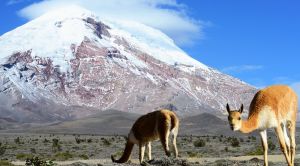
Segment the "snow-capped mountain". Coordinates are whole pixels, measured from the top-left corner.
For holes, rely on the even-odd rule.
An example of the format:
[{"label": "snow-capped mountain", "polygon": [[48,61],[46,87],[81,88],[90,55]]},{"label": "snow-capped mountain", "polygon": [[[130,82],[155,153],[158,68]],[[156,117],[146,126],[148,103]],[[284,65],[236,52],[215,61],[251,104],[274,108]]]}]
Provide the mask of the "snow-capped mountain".
[{"label": "snow-capped mountain", "polygon": [[72,6],[47,13],[7,33],[0,37],[0,95],[10,98],[14,101],[11,105],[14,115],[8,110],[0,115],[14,119],[18,112],[24,112],[24,109],[13,109],[25,101],[37,105],[42,105],[41,109],[33,111],[29,108],[25,109],[30,115],[44,112],[43,107],[58,105],[65,109],[47,109],[46,115],[56,118],[83,117],[94,112],[83,109],[79,111],[65,110],[68,106],[90,108],[97,110],[115,109],[125,111],[142,113],[149,112],[161,107],[170,107],[180,114],[184,115],[206,111],[224,112],[224,105],[228,102],[238,107],[241,103],[248,104],[257,89],[239,80],[224,74],[203,64],[192,58],[175,45],[174,41],[160,31],[137,22],[118,20],[107,20],[97,16],[91,12],[76,6]]}]

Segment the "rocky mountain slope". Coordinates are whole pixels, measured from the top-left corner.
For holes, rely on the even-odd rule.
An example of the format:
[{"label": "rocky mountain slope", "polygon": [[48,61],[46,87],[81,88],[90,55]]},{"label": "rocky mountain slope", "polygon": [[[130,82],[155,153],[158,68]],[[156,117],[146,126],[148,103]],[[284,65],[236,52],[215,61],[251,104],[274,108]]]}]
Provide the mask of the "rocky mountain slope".
[{"label": "rocky mountain slope", "polygon": [[47,13],[5,34],[0,37],[0,102],[4,102],[0,116],[2,118],[27,122],[36,121],[57,121],[85,117],[101,110],[114,109],[128,112],[143,113],[152,111],[157,108],[166,107],[174,110],[181,115],[190,115],[204,112],[219,113],[224,113],[224,105],[228,102],[237,107],[242,103],[248,104],[257,89],[237,79],[222,73],[203,64],[192,58],[175,45],[174,41],[158,30],[136,22],[120,20],[105,20],[89,11],[76,6],[72,6]]}]

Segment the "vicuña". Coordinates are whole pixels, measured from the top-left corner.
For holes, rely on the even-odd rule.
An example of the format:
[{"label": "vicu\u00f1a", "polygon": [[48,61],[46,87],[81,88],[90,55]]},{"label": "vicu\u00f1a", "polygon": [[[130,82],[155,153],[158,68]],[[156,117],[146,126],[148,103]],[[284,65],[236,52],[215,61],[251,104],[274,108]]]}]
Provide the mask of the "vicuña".
[{"label": "vicu\u00f1a", "polygon": [[257,129],[260,133],[261,138],[264,152],[264,165],[267,166],[268,164],[267,152],[268,148],[267,137],[267,128],[274,128],[278,138],[282,152],[283,152],[287,162],[289,166],[294,166],[295,148],[295,138],[296,122],[298,102],[297,95],[292,89],[287,86],[283,85],[274,85],[261,90],[256,93],[250,105],[248,119],[244,120],[241,119],[241,115],[243,111],[243,104],[239,110],[230,110],[228,103],[226,107],[229,114],[228,119],[231,129],[235,131],[240,131],[243,133],[249,133]]},{"label": "vicu\u00f1a", "polygon": [[160,139],[163,146],[165,152],[167,156],[170,156],[169,144],[168,141],[170,133],[173,135],[173,139],[172,143],[174,148],[174,154],[176,158],[178,156],[178,152],[176,144],[176,140],[179,126],[179,122],[178,118],[174,112],[167,110],[163,109],[149,113],[138,118],[131,129],[130,133],[129,133],[127,142],[122,156],[118,161],[111,156],[112,161],[118,163],[123,163],[128,161],[130,157],[134,144],[137,144],[139,147],[139,160],[141,164],[143,162],[144,154],[147,145],[148,151],[148,159],[151,160],[151,141]]}]

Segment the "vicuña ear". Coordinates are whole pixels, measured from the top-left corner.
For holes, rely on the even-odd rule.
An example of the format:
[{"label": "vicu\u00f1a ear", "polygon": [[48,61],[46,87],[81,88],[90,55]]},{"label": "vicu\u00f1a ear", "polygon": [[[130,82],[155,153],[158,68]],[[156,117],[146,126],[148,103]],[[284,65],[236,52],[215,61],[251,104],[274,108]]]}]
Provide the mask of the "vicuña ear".
[{"label": "vicu\u00f1a ear", "polygon": [[230,108],[228,103],[227,102],[226,108],[228,113],[230,113]]},{"label": "vicu\u00f1a ear", "polygon": [[243,107],[244,107],[242,103],[240,110],[239,111],[241,114],[243,111]]}]

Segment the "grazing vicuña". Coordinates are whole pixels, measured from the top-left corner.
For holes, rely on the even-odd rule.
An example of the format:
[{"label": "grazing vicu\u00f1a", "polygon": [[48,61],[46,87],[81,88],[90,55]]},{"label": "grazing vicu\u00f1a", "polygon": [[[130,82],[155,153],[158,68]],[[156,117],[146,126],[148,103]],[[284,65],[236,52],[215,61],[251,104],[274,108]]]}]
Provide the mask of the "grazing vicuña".
[{"label": "grazing vicu\u00f1a", "polygon": [[128,139],[122,156],[118,161],[111,155],[112,162],[123,163],[128,161],[132,151],[134,144],[139,145],[139,160],[141,164],[143,161],[146,144],[149,151],[148,156],[149,160],[151,160],[151,141],[160,139],[164,149],[167,156],[170,156],[169,146],[168,144],[168,140],[170,133],[173,135],[173,140],[174,154],[176,158],[178,156],[178,152],[176,144],[176,140],[178,132],[179,125],[179,121],[175,113],[171,111],[163,109],[164,110],[155,111],[142,116],[135,122],[128,136]]}]

